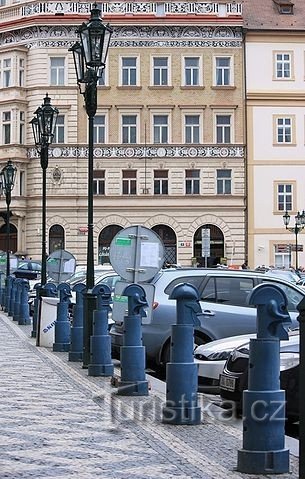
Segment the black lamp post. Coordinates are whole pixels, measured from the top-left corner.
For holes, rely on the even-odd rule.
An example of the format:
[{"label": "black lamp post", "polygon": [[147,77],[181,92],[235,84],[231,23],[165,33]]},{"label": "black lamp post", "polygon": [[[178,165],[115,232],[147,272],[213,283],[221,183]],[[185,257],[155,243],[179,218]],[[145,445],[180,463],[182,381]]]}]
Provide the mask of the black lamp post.
[{"label": "black lamp post", "polygon": [[[41,256],[41,284],[39,296],[42,297],[47,280],[46,263],[47,259],[46,238],[46,173],[48,165],[48,149],[53,140],[58,114],[58,109],[51,105],[51,100],[47,93],[42,106],[38,107],[31,122],[36,149],[40,156],[40,163],[42,170],[42,233]],[[37,336],[37,318],[34,325],[34,319],[33,322],[32,338]]]},{"label": "black lamp post", "polygon": [[1,180],[3,191],[5,195],[6,203],[6,266],[5,292],[5,311],[8,311],[8,304],[10,292],[9,291],[9,285],[8,278],[10,275],[10,213],[11,193],[14,187],[17,169],[12,163],[9,159],[6,165],[1,172]]},{"label": "black lamp post", "polygon": [[299,266],[298,263],[298,234],[304,229],[305,225],[305,211],[303,210],[301,214],[299,211],[295,217],[295,222],[294,226],[290,227],[288,226],[290,222],[290,216],[287,210],[283,216],[283,221],[287,231],[288,229],[290,232],[295,234],[295,238],[296,260],[296,269],[297,271]]},{"label": "black lamp post", "polygon": [[98,79],[102,74],[105,67],[112,30],[109,25],[104,25],[100,16],[101,12],[96,3],[94,3],[88,23],[84,23],[79,27],[77,32],[80,38],[80,42],[76,42],[69,50],[73,53],[77,82],[81,93],[84,97],[86,112],[88,116],[88,225],[87,258],[86,291],[84,298],[84,332],[83,355],[83,367],[88,367],[90,356],[90,337],[92,334],[92,327],[93,311],[95,307],[96,297],[91,293],[94,286],[94,252],[93,229],[93,156],[94,150],[93,133],[94,117],[96,113],[97,105],[97,83]]}]

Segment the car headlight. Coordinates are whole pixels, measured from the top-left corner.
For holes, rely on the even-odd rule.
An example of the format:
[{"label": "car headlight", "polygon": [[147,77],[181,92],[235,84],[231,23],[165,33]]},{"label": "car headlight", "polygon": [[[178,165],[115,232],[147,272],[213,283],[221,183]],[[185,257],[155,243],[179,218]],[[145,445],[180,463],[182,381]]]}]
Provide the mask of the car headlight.
[{"label": "car headlight", "polygon": [[280,370],[282,371],[296,367],[299,363],[299,353],[288,352],[286,353],[281,353],[280,356]]},{"label": "car headlight", "polygon": [[222,351],[209,354],[206,356],[203,354],[197,353],[195,352],[194,356],[196,360],[213,361],[220,361],[227,360],[231,352],[231,350],[229,351]]}]

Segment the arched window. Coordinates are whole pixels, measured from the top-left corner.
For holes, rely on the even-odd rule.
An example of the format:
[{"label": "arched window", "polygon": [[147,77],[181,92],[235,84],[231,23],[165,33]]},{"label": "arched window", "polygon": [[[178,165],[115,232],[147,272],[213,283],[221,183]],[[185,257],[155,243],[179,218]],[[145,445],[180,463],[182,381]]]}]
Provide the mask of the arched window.
[{"label": "arched window", "polygon": [[115,225],[109,225],[102,230],[99,235],[98,250],[98,263],[101,264],[105,264],[110,262],[109,259],[109,253],[111,241],[118,232],[123,229],[121,226]]},{"label": "arched window", "polygon": [[177,246],[176,235],[173,229],[166,225],[157,225],[151,228],[153,231],[158,234],[163,242],[165,250],[165,254],[164,263],[177,264]]},{"label": "arched window", "polygon": [[[17,228],[11,222],[10,224],[10,251],[14,254],[17,250]],[[0,229],[0,251],[7,251],[7,225],[3,224]]]},{"label": "arched window", "polygon": [[50,254],[56,250],[63,249],[64,251],[65,247],[65,234],[64,229],[61,225],[57,224],[50,226],[49,233],[49,254]]},{"label": "arched window", "polygon": [[[193,255],[196,259],[199,266],[203,266],[212,267],[218,264],[222,263],[222,259],[224,256],[224,237],[222,232],[217,226],[210,224],[206,224],[197,229],[194,236],[194,248]],[[210,254],[205,258],[204,254],[202,250],[202,231],[207,228],[210,232],[210,242],[209,240],[210,248]]]}]

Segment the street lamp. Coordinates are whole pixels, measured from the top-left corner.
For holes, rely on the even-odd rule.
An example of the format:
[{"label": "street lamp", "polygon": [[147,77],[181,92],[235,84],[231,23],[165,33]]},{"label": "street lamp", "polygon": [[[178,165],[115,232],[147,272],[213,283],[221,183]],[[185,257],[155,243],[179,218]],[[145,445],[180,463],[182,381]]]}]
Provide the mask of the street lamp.
[{"label": "street lamp", "polygon": [[5,311],[8,311],[9,307],[9,300],[10,294],[9,287],[10,265],[10,213],[11,193],[14,187],[16,175],[17,168],[12,164],[11,160],[8,160],[6,166],[2,169],[1,174],[1,180],[3,191],[5,195],[7,211],[6,212],[6,268],[5,291]]},{"label": "street lamp", "polygon": [[290,216],[287,210],[283,216],[283,221],[286,228],[286,230],[290,231],[290,232],[295,234],[295,239],[296,261],[296,270],[298,270],[298,234],[304,229],[305,225],[305,212],[303,209],[302,213],[298,212],[295,216],[295,222],[294,226],[290,227],[288,226],[290,222]]},{"label": "street lamp", "polygon": [[97,82],[102,74],[105,67],[112,31],[109,25],[104,25],[100,16],[101,12],[96,3],[94,3],[88,23],[84,23],[79,27],[77,32],[80,38],[80,42],[77,41],[69,50],[73,53],[76,75],[80,93],[84,96],[86,112],[88,117],[88,229],[87,252],[86,292],[84,295],[84,332],[83,355],[83,367],[88,367],[90,356],[90,337],[92,333],[93,310],[95,310],[96,296],[91,293],[94,286],[94,252],[93,229],[93,164],[94,144],[93,137],[94,117],[96,113],[97,105]]},{"label": "street lamp", "polygon": [[[46,246],[46,173],[48,165],[48,146],[52,143],[58,115],[58,109],[51,105],[51,99],[47,92],[42,106],[37,108],[33,115],[35,115],[31,121],[31,122],[35,144],[37,151],[40,156],[40,163],[42,170],[42,233],[41,256],[41,282],[40,297],[41,297],[47,281],[46,266],[47,255]],[[33,325],[32,337],[36,337],[36,325]]]}]

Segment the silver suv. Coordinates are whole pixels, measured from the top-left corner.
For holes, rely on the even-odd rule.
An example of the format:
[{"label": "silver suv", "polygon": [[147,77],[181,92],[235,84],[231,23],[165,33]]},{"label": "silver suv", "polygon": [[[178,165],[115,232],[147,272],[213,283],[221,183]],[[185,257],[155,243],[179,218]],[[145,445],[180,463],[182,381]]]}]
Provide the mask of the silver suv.
[{"label": "silver suv", "polygon": [[[256,285],[266,282],[280,286],[287,295],[288,307],[292,321],[292,327],[298,327],[299,324],[297,320],[298,312],[296,307],[305,295],[305,290],[280,278],[271,277],[261,273],[248,270],[239,270],[183,268],[162,270],[151,281],[154,287],[154,297],[151,305],[152,311],[142,322],[143,343],[146,348],[147,361],[157,365],[161,365],[169,361],[171,327],[176,321],[176,301],[168,299],[170,294],[175,286],[180,283],[189,283],[198,288],[202,312],[198,314],[200,326],[196,328],[194,335],[194,344],[199,345],[219,338],[256,332],[256,308],[248,305],[246,300],[249,294]],[[123,318],[113,315],[114,323],[110,331],[113,351],[118,352],[122,344],[123,334]]]}]

